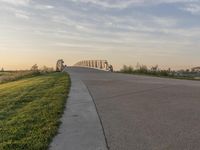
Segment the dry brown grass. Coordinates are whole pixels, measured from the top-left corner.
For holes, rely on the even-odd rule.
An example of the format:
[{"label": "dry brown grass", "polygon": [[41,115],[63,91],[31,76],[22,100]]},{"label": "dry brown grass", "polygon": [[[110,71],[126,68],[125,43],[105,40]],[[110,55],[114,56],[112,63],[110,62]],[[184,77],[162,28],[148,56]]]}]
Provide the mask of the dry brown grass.
[{"label": "dry brown grass", "polygon": [[30,71],[9,71],[7,72],[0,72],[0,83],[3,83],[17,80],[25,77],[30,77],[28,76],[32,77],[30,76],[35,76],[35,73]]}]

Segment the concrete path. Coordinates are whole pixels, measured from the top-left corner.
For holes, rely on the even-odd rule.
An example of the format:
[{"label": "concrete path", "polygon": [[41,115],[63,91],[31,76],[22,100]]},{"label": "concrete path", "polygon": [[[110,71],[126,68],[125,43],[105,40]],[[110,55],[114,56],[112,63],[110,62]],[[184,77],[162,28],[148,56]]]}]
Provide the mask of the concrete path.
[{"label": "concrete path", "polygon": [[90,95],[87,88],[83,83],[78,77],[77,75],[72,72],[69,72],[71,77],[72,84],[70,94],[67,103],[66,109],[63,116],[61,120],[62,122],[61,126],[59,130],[59,134],[56,136],[51,144],[49,149],[52,150],[107,150],[107,146],[106,143],[105,138],[99,117],[97,113],[96,108],[91,96]]},{"label": "concrete path", "polygon": [[[129,75],[104,72],[92,69],[80,68],[69,68],[67,71],[74,77],[79,78],[87,87],[94,100],[103,125],[103,127],[110,150],[200,150],[200,82],[196,81],[192,81],[168,79],[150,77]],[[63,135],[57,143],[70,140],[74,145],[78,143],[69,137],[67,134],[73,135],[73,131],[68,130],[69,125],[62,127],[69,131],[65,132],[67,140]],[[89,129],[87,134],[86,132],[83,140],[91,136]],[[79,107],[79,110],[83,109],[87,109],[87,103],[83,106]],[[101,135],[102,134],[99,125],[95,125]],[[93,118],[88,116],[88,121]],[[103,141],[101,136],[99,136],[100,141]],[[98,120],[96,120],[94,124],[98,124]],[[100,142],[100,146],[106,143]],[[80,127],[85,125],[83,120],[83,122]],[[93,126],[93,121],[91,121],[91,126]],[[73,122],[74,118],[72,117],[71,121]],[[97,139],[94,135],[94,141]],[[79,130],[76,134],[80,134]],[[69,102],[69,109],[71,107]],[[66,149],[71,150],[70,148]]]}]

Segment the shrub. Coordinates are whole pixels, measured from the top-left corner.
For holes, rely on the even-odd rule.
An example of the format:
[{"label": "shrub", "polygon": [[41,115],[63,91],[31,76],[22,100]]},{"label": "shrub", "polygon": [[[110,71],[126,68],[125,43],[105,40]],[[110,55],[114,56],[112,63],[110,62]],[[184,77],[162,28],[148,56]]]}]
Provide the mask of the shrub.
[{"label": "shrub", "polygon": [[54,71],[55,70],[51,67],[43,66],[40,70],[41,73],[49,73]]},{"label": "shrub", "polygon": [[124,73],[133,73],[134,71],[134,70],[132,66],[128,66],[124,65],[122,69],[120,71]]}]

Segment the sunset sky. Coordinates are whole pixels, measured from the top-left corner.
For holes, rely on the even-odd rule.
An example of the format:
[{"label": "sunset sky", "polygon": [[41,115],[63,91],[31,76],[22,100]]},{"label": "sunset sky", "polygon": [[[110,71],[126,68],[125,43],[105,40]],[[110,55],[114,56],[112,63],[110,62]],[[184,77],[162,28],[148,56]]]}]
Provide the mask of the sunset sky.
[{"label": "sunset sky", "polygon": [[6,69],[27,69],[36,63],[40,66],[46,65],[54,67],[57,59],[63,58],[67,65],[71,65],[80,60],[87,59],[107,59],[118,70],[123,64],[135,66],[137,62],[150,66],[158,64],[162,68],[166,68],[171,67],[172,69],[189,68],[196,66],[200,66],[200,0],[0,0],[0,68],[3,67]]}]

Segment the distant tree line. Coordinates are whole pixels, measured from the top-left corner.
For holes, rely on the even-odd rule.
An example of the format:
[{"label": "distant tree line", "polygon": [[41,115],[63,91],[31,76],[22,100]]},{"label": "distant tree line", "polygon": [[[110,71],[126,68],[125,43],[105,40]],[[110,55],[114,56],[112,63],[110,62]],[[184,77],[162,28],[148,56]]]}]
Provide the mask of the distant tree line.
[{"label": "distant tree line", "polygon": [[125,73],[141,74],[147,75],[162,76],[172,76],[174,75],[170,68],[167,70],[163,70],[159,69],[158,65],[154,66],[152,66],[149,70],[148,67],[145,65],[143,65],[137,64],[135,69],[133,66],[130,66],[124,65],[123,68],[119,71]]},{"label": "distant tree line", "polygon": [[189,78],[193,79],[193,78],[198,76],[198,77],[200,76],[200,72],[196,72],[193,70],[188,69],[184,70],[173,71],[169,68],[170,69],[161,69],[157,66],[159,65],[151,66],[153,67],[149,68],[145,65],[140,65],[138,62],[135,68],[133,66],[129,65],[130,66],[124,65],[120,71],[120,72],[124,73],[135,74],[145,75],[158,76],[164,77],[185,78]]}]

